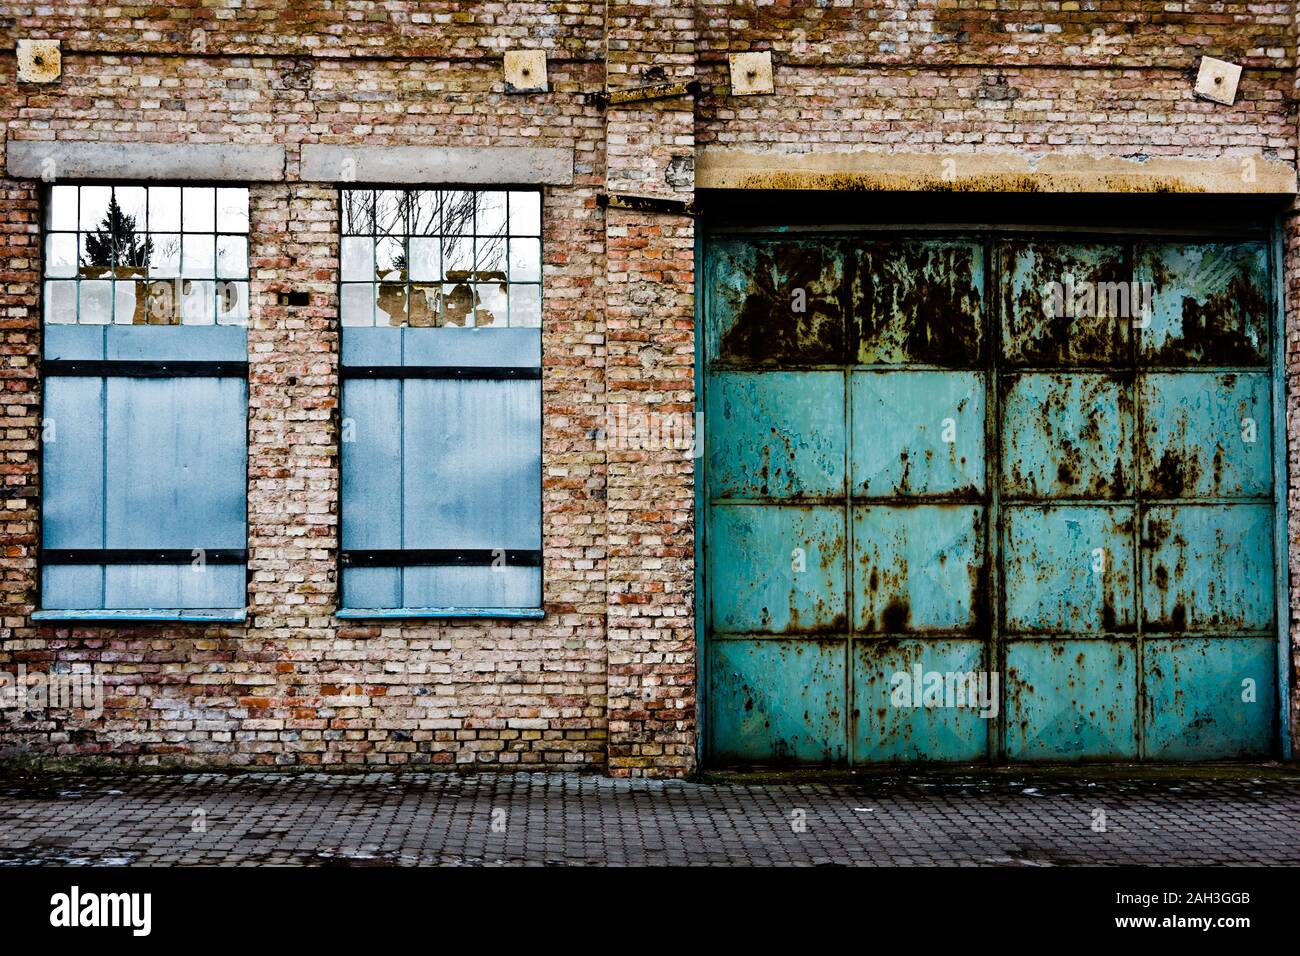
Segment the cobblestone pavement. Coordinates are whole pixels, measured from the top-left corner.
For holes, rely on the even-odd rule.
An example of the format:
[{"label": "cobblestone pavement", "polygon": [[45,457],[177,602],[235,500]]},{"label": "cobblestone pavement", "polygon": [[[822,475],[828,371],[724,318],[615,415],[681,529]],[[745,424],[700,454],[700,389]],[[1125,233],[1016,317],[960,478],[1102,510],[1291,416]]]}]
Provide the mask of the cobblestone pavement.
[{"label": "cobblestone pavement", "polygon": [[732,778],[709,783],[620,780],[570,774],[313,774],[59,775],[0,780],[0,865],[263,865],[730,864],[1014,866],[1125,864],[1300,864],[1300,775],[1283,769],[1254,767],[1199,772],[1030,774],[1001,772],[864,775],[850,781]]}]

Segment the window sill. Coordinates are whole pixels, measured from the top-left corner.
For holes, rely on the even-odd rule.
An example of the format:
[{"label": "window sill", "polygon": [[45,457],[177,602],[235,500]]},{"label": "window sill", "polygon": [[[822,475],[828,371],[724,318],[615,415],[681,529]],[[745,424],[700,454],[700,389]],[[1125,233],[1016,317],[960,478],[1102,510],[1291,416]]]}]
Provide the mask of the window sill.
[{"label": "window sill", "polygon": [[30,618],[35,622],[83,621],[116,622],[120,621],[218,623],[243,623],[247,621],[247,611],[242,608],[230,609],[127,609],[85,610],[59,609],[35,611]]},{"label": "window sill", "polygon": [[545,617],[545,610],[541,608],[393,608],[363,609],[349,608],[338,610],[336,617],[343,620],[408,619],[465,619],[469,618],[486,619],[541,619]]}]

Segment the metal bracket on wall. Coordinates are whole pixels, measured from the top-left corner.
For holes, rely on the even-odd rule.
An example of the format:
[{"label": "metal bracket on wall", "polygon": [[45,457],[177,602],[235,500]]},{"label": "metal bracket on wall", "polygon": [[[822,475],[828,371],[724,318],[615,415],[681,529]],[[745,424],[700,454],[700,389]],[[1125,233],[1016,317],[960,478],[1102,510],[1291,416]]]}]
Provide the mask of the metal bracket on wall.
[{"label": "metal bracket on wall", "polygon": [[680,82],[657,84],[619,90],[604,90],[592,94],[592,101],[602,108],[612,105],[618,105],[685,96],[698,96],[703,89],[698,79]]},{"label": "metal bracket on wall", "polygon": [[597,205],[602,208],[694,216],[698,214],[698,207],[694,201],[681,200],[659,197],[611,193],[607,194],[597,194]]}]

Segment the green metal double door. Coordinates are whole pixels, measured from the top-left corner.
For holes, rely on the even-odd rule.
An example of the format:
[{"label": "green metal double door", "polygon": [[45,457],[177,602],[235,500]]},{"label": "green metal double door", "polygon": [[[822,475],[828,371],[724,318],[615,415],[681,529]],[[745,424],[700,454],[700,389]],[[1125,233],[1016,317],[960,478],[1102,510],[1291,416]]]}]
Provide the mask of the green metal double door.
[{"label": "green metal double door", "polygon": [[1204,759],[1272,754],[1278,739],[1277,532],[1275,493],[1272,246],[1267,242],[1016,235],[719,235],[706,240],[703,300],[705,445],[702,536],[706,755],[713,763],[864,763],[905,760]]}]

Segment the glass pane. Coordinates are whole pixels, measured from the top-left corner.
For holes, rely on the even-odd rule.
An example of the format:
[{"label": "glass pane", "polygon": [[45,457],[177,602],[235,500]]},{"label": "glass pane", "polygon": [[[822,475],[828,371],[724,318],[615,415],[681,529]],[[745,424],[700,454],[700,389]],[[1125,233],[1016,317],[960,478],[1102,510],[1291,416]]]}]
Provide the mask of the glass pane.
[{"label": "glass pane", "polygon": [[180,306],[181,284],[176,279],[147,282],[146,325],[175,325],[180,323]]},{"label": "glass pane", "polygon": [[148,317],[148,297],[145,282],[128,280],[114,282],[114,295],[115,299],[113,321],[116,325],[146,324]]},{"label": "glass pane", "polygon": [[83,186],[80,190],[80,231],[85,232],[96,231],[107,228],[106,223],[111,199],[112,189],[108,186]]},{"label": "glass pane", "polygon": [[438,235],[441,226],[439,213],[440,209],[439,194],[436,190],[417,190],[410,193],[409,210],[409,227],[411,235]]},{"label": "glass pane", "polygon": [[77,237],[75,233],[52,233],[47,235],[45,254],[45,275],[50,276],[69,277],[77,275]]},{"label": "glass pane", "polygon": [[247,238],[243,236],[219,236],[217,240],[217,277],[232,278],[242,278],[248,276],[248,257]]},{"label": "glass pane", "polygon": [[510,290],[510,326],[515,327],[541,327],[541,286],[529,285],[511,285]]},{"label": "glass pane", "polygon": [[475,234],[479,236],[500,236],[505,234],[506,212],[506,192],[486,191],[478,194],[479,198],[475,224]]},{"label": "glass pane", "polygon": [[150,187],[148,200],[149,231],[176,232],[181,231],[180,216],[180,195],[181,191],[179,187],[163,186],[159,187]]},{"label": "glass pane", "polygon": [[373,213],[374,193],[369,190],[345,190],[342,194],[342,216],[343,234],[348,235],[371,235],[374,229],[374,217]]},{"label": "glass pane", "polygon": [[511,235],[540,236],[541,230],[541,196],[539,192],[527,191],[529,192],[513,192],[509,194],[509,230]]},{"label": "glass pane", "polygon": [[376,234],[404,234],[406,226],[405,206],[406,202],[404,193],[400,190],[380,190],[375,193],[375,210]]},{"label": "glass pane", "polygon": [[181,312],[182,323],[186,325],[211,325],[215,323],[216,306],[215,299],[215,281],[186,280],[182,283]]},{"label": "glass pane", "polygon": [[380,326],[400,327],[406,325],[406,288],[404,283],[396,282],[386,282],[378,284],[377,303],[375,319],[375,325]]},{"label": "glass pane", "polygon": [[73,281],[46,281],[44,288],[44,309],[45,321],[52,323],[68,324],[77,322],[77,283]]},{"label": "glass pane", "polygon": [[50,190],[47,214],[47,229],[74,231],[78,229],[78,191],[76,186],[55,186]]},{"label": "glass pane", "polygon": [[97,280],[82,280],[80,288],[80,300],[78,312],[78,323],[83,324],[108,324],[111,318],[112,306],[112,281]]},{"label": "glass pane", "polygon": [[409,287],[409,300],[408,323],[409,327],[432,327],[440,324],[441,296],[441,284],[414,284]]},{"label": "glass pane", "polygon": [[113,243],[108,232],[81,233],[79,237],[79,274],[93,278],[106,277],[111,273],[113,254]]},{"label": "glass pane", "polygon": [[152,247],[150,261],[149,274],[154,277],[169,278],[179,276],[181,243],[180,236],[176,234],[156,234],[149,236]]},{"label": "glass pane", "polygon": [[387,237],[376,240],[376,277],[382,280],[395,281],[404,280],[406,272],[406,257],[403,239],[398,238]]},{"label": "glass pane", "polygon": [[466,283],[444,283],[442,291],[442,307],[441,324],[445,326],[465,327],[473,324],[472,313],[474,302],[472,287]]},{"label": "glass pane", "polygon": [[222,232],[236,232],[247,233],[249,226],[249,194],[247,189],[242,187],[217,188],[217,231]]},{"label": "glass pane", "polygon": [[368,327],[374,325],[373,303],[374,297],[374,286],[369,283],[342,284],[340,300],[340,314],[342,324],[346,326],[361,326]]},{"label": "glass pane", "polygon": [[215,189],[208,187],[184,187],[182,199],[182,232],[215,232]]},{"label": "glass pane", "polygon": [[476,288],[478,300],[473,323],[475,327],[499,326],[503,327],[507,325],[507,300],[505,283],[479,283]]},{"label": "glass pane", "polygon": [[472,235],[475,203],[475,193],[462,191],[451,191],[442,193],[443,203],[442,215],[443,219],[442,230],[443,236]]},{"label": "glass pane", "polygon": [[481,280],[492,279],[505,280],[506,239],[498,237],[477,237],[475,241],[476,245],[476,266],[477,278]]},{"label": "glass pane", "polygon": [[473,238],[461,236],[450,236],[443,239],[443,264],[444,278],[452,280],[468,279],[473,268]]},{"label": "glass pane", "polygon": [[114,197],[127,223],[128,228],[142,236],[147,230],[146,191],[145,187],[129,186],[114,187]]},{"label": "glass pane", "polygon": [[442,278],[440,271],[440,240],[436,238],[414,237],[409,240],[409,278],[414,281],[435,281]]},{"label": "glass pane", "polygon": [[202,235],[185,234],[183,238],[182,265],[182,274],[187,277],[210,278],[215,274],[215,238],[212,234]]},{"label": "glass pane", "polygon": [[511,238],[510,243],[510,252],[509,275],[511,281],[536,282],[541,280],[540,265],[540,239],[515,239]]},{"label": "glass pane", "polygon": [[246,325],[249,317],[249,286],[247,282],[224,281],[217,283],[217,323],[224,325]]},{"label": "glass pane", "polygon": [[371,280],[374,276],[374,240],[367,237],[350,237],[341,239],[341,280]]}]

